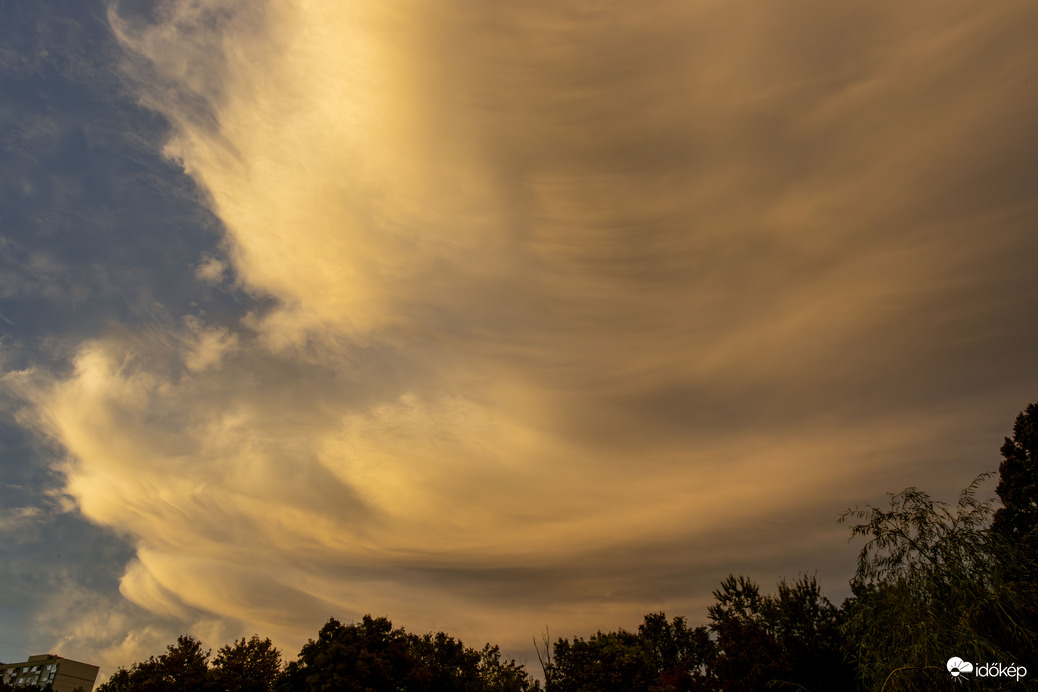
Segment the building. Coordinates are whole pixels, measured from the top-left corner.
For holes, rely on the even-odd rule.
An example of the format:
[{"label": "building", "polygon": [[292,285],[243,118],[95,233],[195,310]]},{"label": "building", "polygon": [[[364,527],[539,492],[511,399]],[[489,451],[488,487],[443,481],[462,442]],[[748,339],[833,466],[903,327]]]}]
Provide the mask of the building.
[{"label": "building", "polygon": [[18,663],[0,664],[0,675],[6,684],[33,686],[42,688],[51,685],[54,692],[73,692],[79,688],[86,692],[92,692],[99,671],[99,667],[49,654],[30,656],[26,662]]}]

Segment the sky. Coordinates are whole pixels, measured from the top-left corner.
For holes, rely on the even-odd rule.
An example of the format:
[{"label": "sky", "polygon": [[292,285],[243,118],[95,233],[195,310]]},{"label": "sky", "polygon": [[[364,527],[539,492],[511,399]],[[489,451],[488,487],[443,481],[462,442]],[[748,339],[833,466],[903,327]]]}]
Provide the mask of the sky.
[{"label": "sky", "polygon": [[272,638],[290,659],[329,617],[385,616],[412,632],[445,631],[476,647],[489,640],[536,669],[532,639],[636,627],[644,614],[662,610],[700,625],[718,582],[730,573],[751,575],[768,591],[778,579],[813,573],[834,602],[846,596],[858,549],[836,517],[911,485],[949,501],[979,473],[998,470],[998,450],[1017,413],[1038,397],[1038,130],[1038,5],[1028,1],[647,0],[474,3],[454,0],[0,1],[0,661],[48,651],[102,665],[103,677],[190,632],[212,648],[255,632]]}]

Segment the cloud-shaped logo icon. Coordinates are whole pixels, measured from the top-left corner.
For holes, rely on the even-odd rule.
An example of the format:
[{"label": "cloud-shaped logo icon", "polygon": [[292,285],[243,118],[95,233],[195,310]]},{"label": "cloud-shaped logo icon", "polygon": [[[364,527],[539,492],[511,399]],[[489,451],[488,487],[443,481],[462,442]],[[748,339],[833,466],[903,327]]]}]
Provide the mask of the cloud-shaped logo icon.
[{"label": "cloud-shaped logo icon", "polygon": [[973,672],[973,664],[965,661],[958,657],[952,657],[947,662],[947,668],[953,677],[958,677],[960,674]]}]

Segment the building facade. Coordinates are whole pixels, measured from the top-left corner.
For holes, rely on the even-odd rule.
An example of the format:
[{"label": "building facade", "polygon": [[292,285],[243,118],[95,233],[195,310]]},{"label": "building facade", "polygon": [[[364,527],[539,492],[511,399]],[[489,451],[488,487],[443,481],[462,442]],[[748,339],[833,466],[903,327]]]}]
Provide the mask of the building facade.
[{"label": "building facade", "polygon": [[42,688],[50,685],[55,692],[74,692],[80,688],[85,692],[92,692],[99,671],[99,667],[49,654],[30,656],[26,662],[0,664],[0,675],[3,681],[10,685],[31,686]]}]

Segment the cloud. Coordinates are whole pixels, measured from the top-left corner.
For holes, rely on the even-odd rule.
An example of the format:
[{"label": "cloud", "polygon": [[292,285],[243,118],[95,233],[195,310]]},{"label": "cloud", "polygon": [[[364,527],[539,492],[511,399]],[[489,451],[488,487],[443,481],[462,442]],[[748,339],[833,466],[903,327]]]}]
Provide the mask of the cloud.
[{"label": "cloud", "polygon": [[214,257],[207,257],[196,267],[195,274],[203,282],[215,284],[220,282],[223,278],[227,268],[224,262]]},{"label": "cloud", "polygon": [[[63,446],[65,487],[87,519],[125,535],[138,548],[119,589],[135,608],[212,633],[248,627],[296,644],[327,617],[385,613],[416,629],[438,628],[519,647],[550,618],[575,628],[611,627],[664,604],[698,604],[731,568],[785,569],[799,555],[831,560],[845,545],[831,522],[852,498],[902,485],[906,461],[924,453],[973,471],[961,438],[970,421],[1010,420],[1003,411],[978,415],[981,404],[1008,401],[1007,390],[969,381],[974,365],[1000,384],[1030,359],[1033,327],[995,363],[1009,321],[997,316],[1038,298],[1031,282],[1034,156],[1020,84],[1038,59],[1019,29],[1037,15],[1023,3],[840,6],[808,1],[750,11],[739,4],[652,2],[635,16],[587,2],[531,6],[243,3],[169,2],[154,23],[108,15],[127,52],[126,68],[137,98],[173,123],[164,152],[196,180],[227,232],[224,244],[236,282],[267,306],[231,318],[191,314],[180,325],[127,329],[82,343],[70,374],[23,373],[10,380],[32,404],[32,423]],[[193,270],[200,281],[217,282],[229,267],[208,255]]]},{"label": "cloud", "polygon": [[191,343],[184,357],[184,364],[190,372],[197,373],[216,365],[225,357],[234,352],[238,345],[238,336],[221,327],[206,327],[197,317],[189,316],[185,319],[186,326],[192,334]]},{"label": "cloud", "polygon": [[25,506],[27,507],[16,507],[5,510],[0,516],[0,532],[13,532],[21,530],[29,526],[42,514],[42,510],[37,507]]}]

